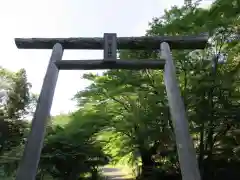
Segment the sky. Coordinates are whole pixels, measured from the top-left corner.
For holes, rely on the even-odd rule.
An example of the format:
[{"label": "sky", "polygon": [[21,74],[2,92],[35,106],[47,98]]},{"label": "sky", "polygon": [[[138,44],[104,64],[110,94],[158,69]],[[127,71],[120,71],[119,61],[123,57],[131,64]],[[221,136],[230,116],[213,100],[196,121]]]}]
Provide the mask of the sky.
[{"label": "sky", "polygon": [[[184,0],[5,0],[1,0],[0,5],[0,66],[16,72],[21,68],[25,68],[28,76],[28,80],[32,85],[31,91],[35,93],[39,94],[41,89],[42,83],[51,53],[51,50],[29,50],[17,49],[13,38],[49,37],[47,38],[88,37],[102,37],[104,33],[117,33],[117,36],[143,36],[148,28],[148,23],[154,17],[160,17],[163,13],[164,9],[168,9],[174,5],[182,5]],[[72,98],[78,90],[82,90],[90,83],[81,79],[82,74],[90,71],[65,71],[61,71],[59,75],[51,111],[52,115],[71,112],[76,109],[76,105]],[[64,50],[63,60],[67,60],[99,59],[103,58],[103,52],[94,50]],[[211,0],[205,0],[204,5],[210,4]],[[91,71],[97,73],[99,71]]]}]

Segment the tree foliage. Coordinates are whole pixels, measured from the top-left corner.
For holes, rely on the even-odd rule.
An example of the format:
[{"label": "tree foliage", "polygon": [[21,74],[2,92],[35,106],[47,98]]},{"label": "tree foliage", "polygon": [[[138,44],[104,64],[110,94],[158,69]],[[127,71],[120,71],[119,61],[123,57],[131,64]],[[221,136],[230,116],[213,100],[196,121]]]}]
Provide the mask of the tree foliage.
[{"label": "tree foliage", "polygon": [[25,121],[23,121],[28,113],[28,108],[31,104],[31,95],[29,90],[31,86],[27,79],[26,73],[24,69],[22,69],[17,72],[12,72],[0,67],[0,77],[1,81],[0,88],[1,95],[0,98],[0,134],[1,132],[0,141],[0,147],[1,165],[5,168],[5,173],[11,171],[12,168],[16,168],[16,163],[10,164],[5,161],[6,157],[8,157],[7,153],[11,150],[11,151],[24,143],[24,138],[28,129],[28,123]]},{"label": "tree foliage", "polygon": [[[197,3],[188,2],[182,7],[173,7],[165,13],[162,17],[153,19],[147,32],[147,36],[160,35],[175,35],[198,34],[204,32],[208,32],[211,36],[208,47],[203,50],[187,51],[173,51],[179,82],[189,119],[190,129],[198,155],[198,159],[201,172],[203,179],[209,179],[226,176],[232,173],[237,173],[236,168],[239,164],[239,114],[238,110],[239,104],[239,41],[236,39],[239,32],[239,1],[230,2],[225,0],[218,0],[213,3],[209,9],[200,8]],[[179,165],[176,154],[175,139],[173,132],[167,99],[163,82],[163,75],[162,71],[145,70],[139,71],[117,70],[110,70],[101,75],[86,74],[84,78],[93,82],[88,88],[78,93],[76,96],[80,106],[85,106],[89,103],[96,103],[95,108],[110,115],[108,120],[109,122],[105,130],[114,133],[106,146],[115,146],[120,147],[114,154],[119,157],[131,154],[133,160],[140,158],[142,165],[142,176],[147,177],[153,175],[155,170],[159,171],[159,175],[163,173],[179,174]],[[159,56],[158,52],[142,51],[120,51],[120,58],[131,59],[155,58]]]}]

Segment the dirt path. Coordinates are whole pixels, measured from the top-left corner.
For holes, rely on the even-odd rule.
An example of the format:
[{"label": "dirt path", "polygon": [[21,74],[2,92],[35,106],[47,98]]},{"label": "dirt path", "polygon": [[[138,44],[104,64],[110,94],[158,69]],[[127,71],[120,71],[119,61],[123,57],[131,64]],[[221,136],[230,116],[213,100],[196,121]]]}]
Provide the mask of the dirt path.
[{"label": "dirt path", "polygon": [[128,175],[128,174],[123,172],[120,168],[110,167],[103,167],[102,170],[103,174],[106,178],[108,180],[131,180],[127,177]]}]

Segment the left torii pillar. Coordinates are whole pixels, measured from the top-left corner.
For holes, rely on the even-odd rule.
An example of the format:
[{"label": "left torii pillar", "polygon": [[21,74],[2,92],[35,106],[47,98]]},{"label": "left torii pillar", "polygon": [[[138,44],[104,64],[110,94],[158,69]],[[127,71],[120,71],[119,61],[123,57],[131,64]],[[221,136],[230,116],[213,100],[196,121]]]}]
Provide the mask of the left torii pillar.
[{"label": "left torii pillar", "polygon": [[56,61],[62,60],[63,53],[63,49],[61,44],[57,43],[53,47],[51,56],[43,83],[40,95],[38,101],[35,113],[32,121],[31,130],[28,137],[25,147],[22,159],[16,176],[16,180],[35,180],[42,149],[44,138],[47,122],[50,116],[50,112],[54,95],[56,85],[58,77],[59,71],[55,64]]}]

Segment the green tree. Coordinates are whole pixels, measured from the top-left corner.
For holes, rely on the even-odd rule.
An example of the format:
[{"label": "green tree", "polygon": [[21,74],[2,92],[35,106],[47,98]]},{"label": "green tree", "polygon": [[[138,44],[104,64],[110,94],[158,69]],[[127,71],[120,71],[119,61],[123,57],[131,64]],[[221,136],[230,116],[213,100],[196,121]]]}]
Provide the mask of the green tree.
[{"label": "green tree", "polygon": [[16,168],[16,164],[11,164],[5,163],[5,159],[8,158],[5,153],[16,148],[24,143],[24,138],[29,126],[28,122],[24,121],[23,120],[28,113],[28,107],[31,103],[31,99],[29,91],[31,86],[28,82],[27,79],[26,73],[24,69],[22,69],[17,72],[12,72],[0,67],[0,77],[1,81],[0,88],[1,95],[0,100],[1,98],[0,105],[0,131],[1,135],[0,140],[0,145],[1,165],[3,165],[5,173],[9,172],[11,175],[12,169]]},{"label": "green tree", "polygon": [[[148,36],[157,35],[177,35],[196,34],[204,32],[208,32],[211,36],[209,45],[205,50],[187,51],[173,51],[173,56],[176,61],[177,73],[184,101],[189,118],[190,128],[198,154],[199,163],[204,179],[211,178],[216,178],[214,174],[221,174],[219,169],[224,167],[216,166],[225,163],[225,169],[229,165],[228,170],[233,169],[227,159],[239,160],[238,155],[239,141],[236,140],[237,135],[230,132],[236,132],[239,128],[239,114],[236,110],[238,105],[239,93],[239,42],[235,41],[236,35],[239,30],[239,4],[236,0],[231,4],[225,0],[219,0],[214,2],[209,9],[203,9],[198,7],[198,3],[194,3],[190,7],[188,3],[181,7],[173,7],[160,18],[154,18],[147,33]],[[80,106],[85,106],[89,103],[97,103],[94,107],[109,115],[108,124],[104,131],[114,131],[113,137],[121,140],[115,141],[120,143],[116,144],[119,148],[118,155],[122,156],[127,154],[131,154],[136,157],[140,157],[142,164],[142,175],[146,177],[153,174],[154,169],[158,168],[167,172],[179,173],[179,169],[174,142],[174,138],[165,90],[163,83],[163,73],[159,71],[146,70],[142,71],[110,70],[102,75],[87,74],[84,78],[93,82],[86,90],[79,92],[76,96]],[[157,52],[143,51],[121,51],[119,56],[125,59],[137,58],[141,59],[146,58],[154,58],[158,57]],[[113,145],[113,139],[110,138],[109,143]],[[226,59],[225,65],[220,64]],[[227,170],[224,172],[227,177]]]},{"label": "green tree", "polygon": [[1,87],[1,92],[5,92],[1,102],[1,118],[0,123],[1,123],[0,127],[1,135],[1,143],[0,154],[4,149],[8,150],[22,142],[26,127],[28,123],[24,121],[20,121],[27,113],[27,107],[30,102],[30,97],[29,92],[30,84],[28,83],[25,70],[22,69],[15,73],[7,70],[3,68],[0,69]]},{"label": "green tree", "polygon": [[91,114],[90,109],[86,114],[85,110],[80,111],[82,112],[77,112],[72,115],[69,115],[69,117],[73,122],[68,124],[63,127],[58,125],[52,126],[51,131],[49,131],[42,151],[42,155],[40,163],[40,171],[39,176],[43,176],[49,173],[53,178],[74,180],[82,176],[86,173],[90,173],[93,179],[97,178],[98,174],[98,167],[106,164],[108,161],[106,154],[103,151],[100,142],[97,142],[94,134],[98,132],[99,126],[95,129],[94,127],[96,126],[95,114]]}]

